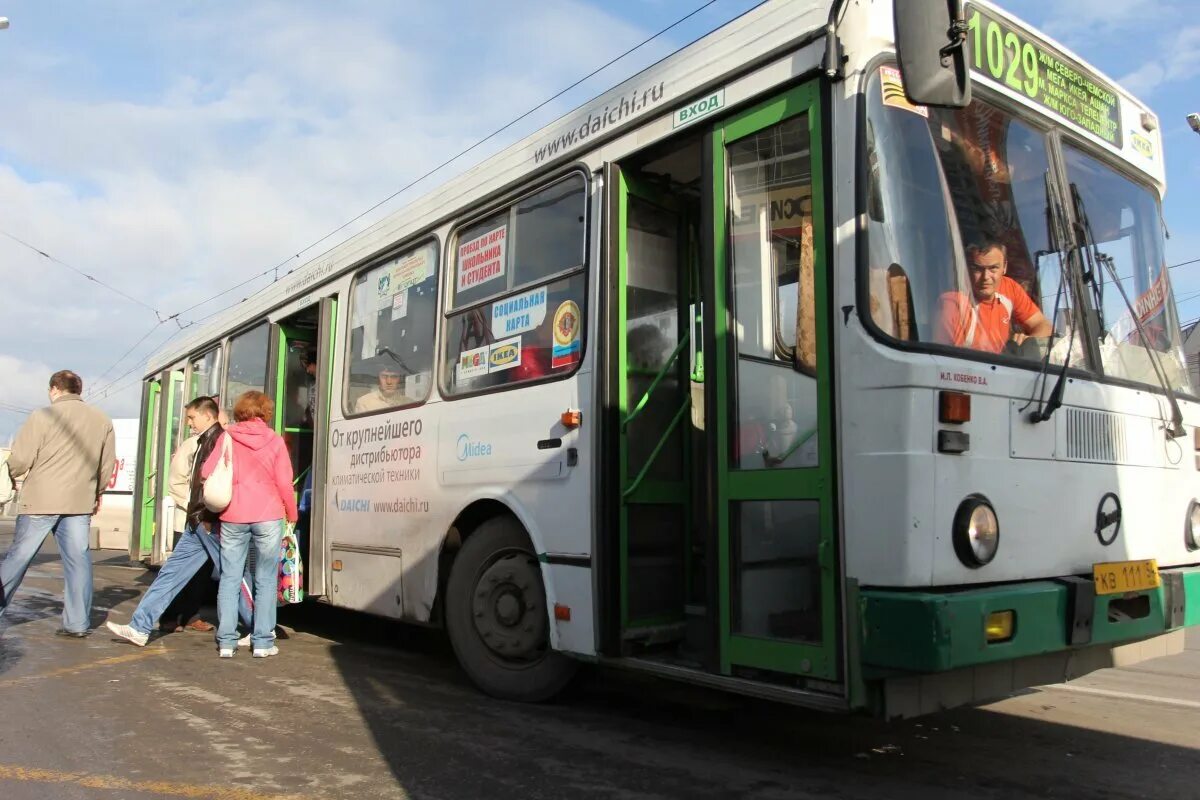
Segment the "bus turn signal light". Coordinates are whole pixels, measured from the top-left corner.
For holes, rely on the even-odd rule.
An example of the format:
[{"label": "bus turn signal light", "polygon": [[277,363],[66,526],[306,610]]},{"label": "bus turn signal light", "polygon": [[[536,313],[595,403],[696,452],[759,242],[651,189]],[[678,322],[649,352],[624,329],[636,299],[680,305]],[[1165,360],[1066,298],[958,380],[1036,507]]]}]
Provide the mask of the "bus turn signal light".
[{"label": "bus turn signal light", "polygon": [[582,422],[582,411],[569,409],[561,414],[561,422],[563,426],[569,429],[574,429],[580,427]]},{"label": "bus turn signal light", "polygon": [[562,604],[556,603],[554,606],[554,615],[556,620],[569,622],[571,619],[571,611],[570,607]]},{"label": "bus turn signal light", "polygon": [[985,629],[987,643],[997,643],[1011,640],[1014,633],[1015,613],[1012,609],[990,613],[987,618]]},{"label": "bus turn signal light", "polygon": [[969,394],[958,392],[943,390],[939,392],[939,422],[944,423],[960,424],[971,421],[971,398]]}]

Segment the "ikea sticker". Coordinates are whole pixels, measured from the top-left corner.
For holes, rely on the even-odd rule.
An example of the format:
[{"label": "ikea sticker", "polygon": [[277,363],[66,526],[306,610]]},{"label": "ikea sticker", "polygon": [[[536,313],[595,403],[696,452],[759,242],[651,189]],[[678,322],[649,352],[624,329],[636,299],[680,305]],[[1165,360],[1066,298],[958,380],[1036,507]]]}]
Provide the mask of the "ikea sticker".
[{"label": "ikea sticker", "polygon": [[489,359],[489,372],[494,373],[513,368],[521,365],[521,337],[517,336],[503,341],[493,343],[490,348]]},{"label": "ikea sticker", "polygon": [[462,352],[459,357],[456,376],[458,381],[466,381],[488,373],[489,367],[489,347],[485,346]]},{"label": "ikea sticker", "polygon": [[531,331],[541,326],[546,318],[547,289],[544,287],[497,302],[492,304],[492,335],[499,339]]},{"label": "ikea sticker", "polygon": [[1130,143],[1134,151],[1146,159],[1153,160],[1154,156],[1154,147],[1152,141],[1148,138],[1135,132],[1131,134]]}]

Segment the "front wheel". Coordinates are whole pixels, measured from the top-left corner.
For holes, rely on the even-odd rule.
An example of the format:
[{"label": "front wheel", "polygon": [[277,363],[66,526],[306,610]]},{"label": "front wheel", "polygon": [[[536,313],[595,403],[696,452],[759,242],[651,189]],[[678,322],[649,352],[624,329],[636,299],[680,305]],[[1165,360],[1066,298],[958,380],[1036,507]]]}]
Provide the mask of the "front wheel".
[{"label": "front wheel", "polygon": [[549,648],[549,618],[540,568],[523,528],[511,517],[497,517],[484,522],[467,540],[454,559],[446,589],[446,623],[449,637],[461,667],[481,690],[497,698],[527,702],[541,702],[558,694],[574,675],[578,663]]}]

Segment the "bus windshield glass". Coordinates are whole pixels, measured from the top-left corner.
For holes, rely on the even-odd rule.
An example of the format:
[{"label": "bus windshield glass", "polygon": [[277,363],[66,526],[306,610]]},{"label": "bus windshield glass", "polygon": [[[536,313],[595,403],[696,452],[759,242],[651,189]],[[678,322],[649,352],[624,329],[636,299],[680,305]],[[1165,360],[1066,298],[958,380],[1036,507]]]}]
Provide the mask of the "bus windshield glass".
[{"label": "bus windshield glass", "polygon": [[[1051,176],[1050,141],[1043,129],[977,97],[965,110],[925,108],[907,103],[897,70],[884,65],[869,79],[866,104],[868,286],[871,318],[882,332],[896,339],[1039,363],[1045,360],[1158,386],[1153,355],[1158,355],[1172,389],[1187,389],[1178,324],[1163,263],[1157,202],[1151,192],[1080,151],[1064,145],[1069,187],[1061,190]],[[1069,281],[1067,213],[1091,224],[1091,244],[1076,240],[1089,281]],[[1102,329],[1084,331],[1088,315],[1073,311],[1082,304],[1072,293],[1072,285],[1086,286]],[[1143,328],[1140,334],[1109,269],[1114,268]],[[1089,364],[1085,335],[1096,341],[1102,364]],[[1052,205],[1063,223],[1055,226]]]},{"label": "bus windshield glass", "polygon": [[1158,203],[1150,191],[1074,147],[1064,146],[1064,157],[1070,189],[1069,198],[1087,239],[1081,242],[1085,263],[1093,278],[1089,283],[1100,318],[1100,351],[1105,374],[1155,385],[1158,381],[1153,360],[1156,356],[1172,389],[1189,391],[1179,323],[1164,258]]},{"label": "bus windshield glass", "polygon": [[[1050,347],[1060,359],[1068,347],[1054,338],[1054,318],[1067,319],[1073,302],[1062,280],[1064,262],[1050,240],[1047,224],[1048,143],[1044,133],[1002,110],[978,100],[961,111],[918,107],[908,104],[896,69],[882,66],[870,80],[867,97],[868,221],[870,312],[878,328],[904,341],[933,343],[969,351],[1041,361]],[[1082,367],[1083,353],[1075,352],[1071,363]]]}]

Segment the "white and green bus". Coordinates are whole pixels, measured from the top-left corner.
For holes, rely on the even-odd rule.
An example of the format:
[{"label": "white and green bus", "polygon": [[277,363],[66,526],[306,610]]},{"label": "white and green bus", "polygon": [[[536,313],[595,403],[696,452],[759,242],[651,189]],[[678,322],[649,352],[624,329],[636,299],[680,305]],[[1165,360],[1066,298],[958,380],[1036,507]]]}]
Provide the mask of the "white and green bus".
[{"label": "white and green bus", "polygon": [[1185,627],[1200,622],[1200,405],[1188,380],[1162,239],[1163,153],[1156,115],[1077,56],[985,1],[905,0],[896,16],[889,2],[780,0],[756,8],[374,225],[153,357],[144,381],[138,519],[130,556],[158,562],[169,544],[163,464],[182,435],[181,402],[206,393],[228,405],[250,387],[272,393],[300,484],[312,477],[312,507],[305,522],[306,592],[319,602],[446,629],[465,672],[494,696],[537,701],[557,693],[581,660],[818,708],[913,716],[1180,650]]}]

